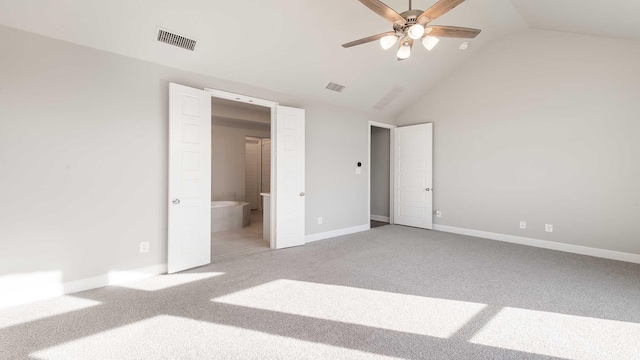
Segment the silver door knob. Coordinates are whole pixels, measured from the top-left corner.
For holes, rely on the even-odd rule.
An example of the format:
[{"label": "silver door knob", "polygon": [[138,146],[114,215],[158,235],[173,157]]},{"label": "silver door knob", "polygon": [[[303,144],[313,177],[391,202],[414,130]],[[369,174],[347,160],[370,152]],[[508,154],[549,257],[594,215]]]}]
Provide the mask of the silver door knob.
[{"label": "silver door knob", "polygon": [[176,199],[172,200],[172,203],[178,205],[176,204],[180,204],[180,200],[179,199]]},{"label": "silver door knob", "polygon": [[306,193],[302,192],[301,191],[300,196],[305,196],[305,194]]}]

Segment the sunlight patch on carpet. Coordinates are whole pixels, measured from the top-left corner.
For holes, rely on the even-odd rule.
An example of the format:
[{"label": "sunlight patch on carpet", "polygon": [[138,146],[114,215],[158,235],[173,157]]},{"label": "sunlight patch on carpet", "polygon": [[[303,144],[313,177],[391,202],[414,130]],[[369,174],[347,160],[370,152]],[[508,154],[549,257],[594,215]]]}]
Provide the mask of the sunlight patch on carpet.
[{"label": "sunlight patch on carpet", "polygon": [[279,358],[306,359],[395,359],[391,357],[301,340],[223,325],[168,315],[161,315],[155,317],[35,352],[29,355],[37,359],[48,360],[87,359],[100,360],[177,359],[272,359]]},{"label": "sunlight patch on carpet", "polygon": [[62,281],[62,271],[46,271],[0,275],[0,287],[2,294],[0,297],[0,309],[48,298],[63,295],[64,291]]},{"label": "sunlight patch on carpet", "polygon": [[612,359],[640,359],[640,324],[635,323],[562,314],[516,308],[504,308],[471,339],[471,343],[569,359],[601,360]]},{"label": "sunlight patch on carpet", "polygon": [[351,287],[281,279],[213,299],[214,302],[235,305],[290,314],[402,332],[448,339],[484,308],[486,304],[459,301],[402,294]]},{"label": "sunlight patch on carpet", "polygon": [[101,302],[72,296],[61,296],[55,298],[43,300],[32,303],[13,307],[6,309],[0,310],[0,329],[30,322],[79,310],[102,304]]},{"label": "sunlight patch on carpet", "polygon": [[139,280],[119,284],[116,286],[138,290],[149,291],[155,291],[162,290],[214,277],[226,274],[222,272],[204,272],[202,273],[192,273],[170,274],[160,275],[145,279]]}]

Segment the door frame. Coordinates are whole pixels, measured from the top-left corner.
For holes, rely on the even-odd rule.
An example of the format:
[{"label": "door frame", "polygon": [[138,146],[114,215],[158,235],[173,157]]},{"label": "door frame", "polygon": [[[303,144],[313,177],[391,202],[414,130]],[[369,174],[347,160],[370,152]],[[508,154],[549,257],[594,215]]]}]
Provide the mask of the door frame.
[{"label": "door frame", "polygon": [[272,101],[224,91],[211,88],[205,88],[204,90],[210,93],[212,97],[250,104],[259,106],[268,107],[271,109],[271,121],[270,125],[271,139],[271,183],[270,216],[270,248],[275,250],[276,232],[276,194],[276,190],[274,187],[276,176],[276,168],[275,145],[277,141],[277,125],[276,110],[279,104],[279,103]]},{"label": "door frame", "polygon": [[[264,139],[271,139],[269,138],[255,136],[245,135],[245,140],[255,140],[259,142],[259,154],[260,162],[259,160],[258,179],[258,194],[262,193],[262,187],[263,183],[262,179],[263,171],[263,167],[262,154],[263,156],[262,145]],[[263,210],[263,201],[261,200],[259,194],[258,206],[258,210]]]},{"label": "door frame", "polygon": [[256,181],[257,189],[256,187],[258,199],[256,200],[257,210],[262,210],[260,195],[262,192],[262,149],[261,138],[247,135],[245,135],[245,202],[247,202],[246,181],[246,145],[251,141],[257,144],[257,148],[258,166],[256,176],[257,177]]},{"label": "door frame", "polygon": [[372,127],[376,127],[389,129],[390,141],[390,169],[389,176],[390,180],[389,199],[389,224],[394,224],[394,175],[394,144],[395,146],[393,129],[397,128],[398,126],[374,121],[368,121],[368,166],[367,175],[368,179],[367,192],[367,219],[369,219],[369,225],[371,220],[371,170],[372,166],[371,161],[371,135]]}]

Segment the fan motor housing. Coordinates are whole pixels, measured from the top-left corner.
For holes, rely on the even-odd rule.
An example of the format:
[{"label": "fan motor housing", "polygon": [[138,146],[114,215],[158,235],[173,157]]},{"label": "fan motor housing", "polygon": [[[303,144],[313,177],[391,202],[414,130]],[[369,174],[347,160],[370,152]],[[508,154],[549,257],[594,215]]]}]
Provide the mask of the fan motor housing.
[{"label": "fan motor housing", "polygon": [[[401,24],[397,22],[394,24],[393,29],[400,32],[405,33],[408,28],[417,23],[417,18],[425,11],[416,9],[412,9],[401,13],[400,15],[406,20],[405,24]],[[430,20],[424,17],[421,19],[421,23],[423,22],[422,20]]]}]

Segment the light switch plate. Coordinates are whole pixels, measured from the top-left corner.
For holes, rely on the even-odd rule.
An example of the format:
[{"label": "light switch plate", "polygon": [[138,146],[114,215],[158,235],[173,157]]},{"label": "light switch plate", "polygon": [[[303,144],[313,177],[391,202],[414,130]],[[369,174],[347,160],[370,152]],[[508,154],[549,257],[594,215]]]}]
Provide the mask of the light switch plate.
[{"label": "light switch plate", "polygon": [[361,174],[361,169],[362,168],[358,167],[356,169],[356,174],[359,175]]},{"label": "light switch plate", "polygon": [[142,253],[147,253],[149,252],[150,244],[149,242],[142,242],[140,243],[139,252]]},{"label": "light switch plate", "polygon": [[520,221],[520,226],[519,224],[520,229],[526,229],[526,221]]},{"label": "light switch plate", "polygon": [[545,231],[548,232],[553,232],[553,225],[551,224],[545,224]]}]

